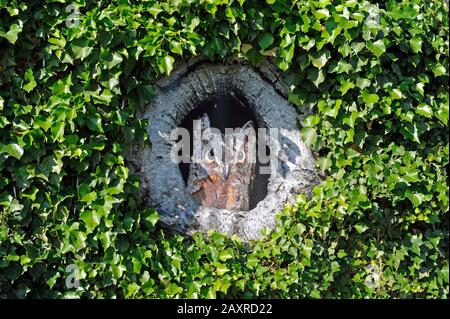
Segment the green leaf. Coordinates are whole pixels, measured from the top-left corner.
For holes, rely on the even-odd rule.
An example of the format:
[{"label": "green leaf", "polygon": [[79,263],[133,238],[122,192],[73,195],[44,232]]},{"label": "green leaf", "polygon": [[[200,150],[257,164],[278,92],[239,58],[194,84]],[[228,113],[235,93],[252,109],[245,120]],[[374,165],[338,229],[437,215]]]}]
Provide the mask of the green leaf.
[{"label": "green leaf", "polygon": [[249,268],[253,268],[257,265],[259,264],[259,260],[257,256],[253,254],[251,254],[247,257],[247,261],[246,266]]},{"label": "green leaf", "polygon": [[113,90],[114,87],[118,86],[120,82],[118,78],[116,77],[112,77],[107,81],[102,81],[100,82],[102,85],[110,90]]},{"label": "green leaf", "polygon": [[315,69],[311,71],[308,74],[307,78],[313,82],[316,87],[320,87],[318,86],[325,81],[325,76],[322,71],[323,70]]},{"label": "green leaf", "polygon": [[415,53],[421,52],[422,44],[422,39],[419,37],[414,37],[410,39],[410,43],[411,47]]},{"label": "green leaf", "polygon": [[445,126],[448,126],[449,116],[449,106],[448,102],[444,102],[439,105],[439,108],[435,115]]},{"label": "green leaf", "polygon": [[147,85],[143,85],[140,87],[138,89],[140,95],[145,101],[149,101],[153,99],[155,95],[155,90],[153,86],[149,84],[145,84]]},{"label": "green leaf", "polygon": [[316,142],[317,138],[317,133],[315,128],[309,127],[305,127],[301,130],[301,134],[300,134],[303,141],[307,146],[310,146]]},{"label": "green leaf", "polygon": [[158,61],[158,67],[160,72],[165,74],[168,75],[172,72],[174,60],[174,58],[169,55],[167,55],[167,56],[159,58]]},{"label": "green leaf", "polygon": [[6,153],[11,156],[17,159],[20,159],[22,156],[24,152],[23,148],[18,144],[14,143],[10,144],[4,145],[0,148],[0,153]]},{"label": "green leaf", "polygon": [[402,92],[398,89],[393,89],[390,93],[391,98],[392,100],[401,99],[403,96]]},{"label": "green leaf", "polygon": [[419,255],[421,254],[420,248],[423,244],[423,242],[421,238],[420,238],[416,235],[412,235],[410,239],[411,245],[411,251],[416,254]]},{"label": "green leaf", "polygon": [[435,76],[437,77],[448,74],[447,73],[447,69],[442,65],[437,65],[433,67],[432,66],[432,70]]},{"label": "green leaf", "polygon": [[330,57],[330,53],[328,50],[324,50],[314,54],[310,54],[309,57],[311,62],[316,68],[321,69],[327,62]]},{"label": "green leaf", "polygon": [[337,254],[338,259],[339,258],[343,258],[347,256],[347,252],[346,254],[345,250],[341,249],[340,248]]},{"label": "green leaf", "polygon": [[37,86],[37,84],[34,78],[33,73],[31,69],[27,69],[27,70],[25,73],[25,79],[27,82],[23,87],[24,90],[29,93],[30,92]]},{"label": "green leaf", "polygon": [[301,223],[297,223],[295,227],[295,232],[296,230],[297,235],[301,236],[306,230],[306,226]]},{"label": "green leaf", "polygon": [[123,224],[123,228],[127,231],[131,231],[132,228],[134,223],[134,219],[132,217],[128,216],[127,215],[124,219]]},{"label": "green leaf", "polygon": [[421,205],[424,200],[425,197],[424,194],[420,193],[415,193],[408,191],[406,193],[406,197],[410,200],[414,207]]},{"label": "green leaf", "polygon": [[266,32],[262,34],[258,43],[261,49],[261,50],[265,50],[273,44],[274,40],[274,38],[272,34]]},{"label": "green leaf", "polygon": [[100,218],[101,216],[97,213],[99,212],[88,210],[84,210],[80,215],[80,219],[85,223],[88,228],[88,229],[92,230],[100,224]]},{"label": "green leaf", "polygon": [[316,12],[314,14],[317,19],[320,20],[326,18],[324,19],[328,19],[330,16],[329,10],[325,8],[321,8],[323,9],[316,10]]},{"label": "green leaf", "polygon": [[113,97],[112,93],[107,89],[104,89],[101,94],[95,93],[91,93],[93,103],[96,104],[100,104],[109,105]]},{"label": "green leaf", "polygon": [[21,33],[23,28],[23,24],[22,23],[18,24],[15,23],[11,25],[9,31],[5,33],[1,31],[0,32],[0,36],[1,36],[7,39],[11,44],[15,44],[16,40],[17,41],[19,33]]},{"label": "green leaf", "polygon": [[385,53],[386,49],[386,47],[383,41],[381,39],[371,43],[372,42],[367,43],[367,47],[372,53],[378,57],[379,57]]},{"label": "green leaf", "polygon": [[73,43],[71,44],[71,48],[74,54],[74,57],[77,59],[83,60],[90,55],[93,49],[93,47],[89,46],[84,42],[79,41],[75,43]]},{"label": "green leaf", "polygon": [[118,53],[112,53],[112,54],[108,51],[103,51],[101,55],[100,54],[101,61],[105,67],[106,66],[109,70],[110,69],[119,64],[123,61],[123,60],[122,56]]},{"label": "green leaf", "polygon": [[247,53],[246,51],[246,56],[248,60],[249,60],[251,64],[255,65],[256,64],[263,59],[263,55],[257,50],[255,48],[251,48]]},{"label": "green leaf", "polygon": [[432,109],[429,105],[425,103],[421,103],[416,109],[416,113],[417,113],[424,116],[428,118],[431,118],[433,114],[433,110]]},{"label": "green leaf", "polygon": [[154,4],[153,6],[146,10],[151,13],[149,14],[152,14],[155,19],[156,17],[159,13],[160,13],[164,11],[158,4]]},{"label": "green leaf", "polygon": [[219,257],[220,260],[225,262],[226,261],[233,258],[233,255],[229,252],[231,251],[225,250],[220,252]]},{"label": "green leaf", "polygon": [[97,197],[97,193],[95,192],[91,192],[89,193],[88,193],[84,195],[80,198],[80,201],[89,203],[90,202],[94,201]]},{"label": "green leaf", "polygon": [[320,157],[317,161],[318,166],[321,171],[325,171],[331,166],[332,162],[329,158],[325,157]]},{"label": "green leaf", "polygon": [[369,105],[378,102],[379,98],[377,94],[372,94],[366,91],[363,91],[362,93],[362,97],[365,104]]},{"label": "green leaf", "polygon": [[97,114],[91,114],[93,115],[89,115],[86,120],[87,125],[91,131],[98,131],[102,132],[103,131],[101,117]]},{"label": "green leaf", "polygon": [[341,83],[341,89],[340,87],[341,92],[343,95],[347,93],[347,91],[355,87],[355,84],[353,82],[344,80]]},{"label": "green leaf", "polygon": [[63,138],[65,127],[65,122],[59,121],[52,123],[51,128],[51,130],[52,136],[55,141],[60,139]]},{"label": "green leaf", "polygon": [[368,229],[369,229],[369,227],[363,223],[359,222],[361,223],[356,224],[355,227],[355,228],[359,234],[363,233],[364,232]]},{"label": "green leaf", "polygon": [[149,210],[150,214],[146,217],[145,216],[145,220],[152,226],[155,226],[157,222],[158,222],[160,218],[158,213],[154,210]]},{"label": "green leaf", "polygon": [[183,50],[180,42],[173,40],[170,43],[170,48],[171,52],[172,52],[181,56],[183,55]]},{"label": "green leaf", "polygon": [[369,86],[370,86],[371,82],[371,81],[365,78],[358,77],[357,81],[356,79],[356,84],[359,89],[363,90]]}]

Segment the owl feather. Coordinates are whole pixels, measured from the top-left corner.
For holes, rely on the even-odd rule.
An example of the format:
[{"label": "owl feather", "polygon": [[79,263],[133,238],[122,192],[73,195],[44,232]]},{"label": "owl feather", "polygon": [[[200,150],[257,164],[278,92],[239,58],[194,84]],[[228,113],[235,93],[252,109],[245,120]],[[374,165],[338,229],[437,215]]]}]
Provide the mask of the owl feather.
[{"label": "owl feather", "polygon": [[[253,187],[255,166],[255,162],[251,156],[252,145],[251,143],[255,141],[251,137],[252,132],[247,136],[248,130],[254,130],[253,122],[249,121],[241,128],[226,137],[221,133],[221,136],[210,134],[209,139],[202,138],[202,157],[191,162],[187,186],[188,191],[200,204],[205,206],[233,210],[249,210],[250,195]],[[208,115],[204,114],[201,119],[202,132],[210,128],[210,123]]]}]

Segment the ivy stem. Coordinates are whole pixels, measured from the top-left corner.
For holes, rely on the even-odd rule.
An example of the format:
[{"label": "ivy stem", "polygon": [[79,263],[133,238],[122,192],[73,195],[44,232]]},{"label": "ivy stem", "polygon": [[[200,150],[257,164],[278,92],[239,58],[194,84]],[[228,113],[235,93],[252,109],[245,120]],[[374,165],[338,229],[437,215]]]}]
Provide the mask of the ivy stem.
[{"label": "ivy stem", "polygon": [[17,194],[14,181],[14,173],[11,172],[11,178],[13,182],[12,185],[13,196],[16,200],[17,198]]}]

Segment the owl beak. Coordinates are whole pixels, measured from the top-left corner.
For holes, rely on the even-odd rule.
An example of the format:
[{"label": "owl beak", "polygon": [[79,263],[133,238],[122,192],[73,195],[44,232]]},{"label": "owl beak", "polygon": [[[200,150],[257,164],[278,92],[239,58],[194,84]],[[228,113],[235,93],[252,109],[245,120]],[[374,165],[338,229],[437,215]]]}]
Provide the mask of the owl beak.
[{"label": "owl beak", "polygon": [[229,176],[229,168],[228,164],[225,164],[223,170],[223,175],[225,180],[227,180]]}]

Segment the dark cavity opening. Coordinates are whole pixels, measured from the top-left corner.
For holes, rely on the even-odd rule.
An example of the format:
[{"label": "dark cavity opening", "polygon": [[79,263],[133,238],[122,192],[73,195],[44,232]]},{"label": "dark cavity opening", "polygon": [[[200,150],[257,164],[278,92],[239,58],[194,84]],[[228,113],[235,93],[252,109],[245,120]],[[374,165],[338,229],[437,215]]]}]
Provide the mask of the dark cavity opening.
[{"label": "dark cavity opening", "polygon": [[[254,114],[249,108],[246,100],[234,92],[230,92],[230,94],[219,94],[209,98],[198,104],[183,120],[180,126],[188,130],[190,134],[190,154],[192,157],[193,149],[193,121],[201,118],[205,112],[209,116],[211,127],[215,127],[225,134],[225,128],[239,128],[249,121],[253,121],[258,136],[258,123]],[[270,163],[261,164],[258,157],[258,142],[257,144],[256,154],[257,160],[255,167],[255,173],[253,187],[249,195],[249,210],[255,208],[257,204],[267,196],[267,191],[270,174],[260,174],[260,167],[270,165]],[[181,162],[179,166],[185,185],[187,185],[189,174],[190,163],[185,163]],[[266,148],[266,154],[269,155],[269,148]]]}]

